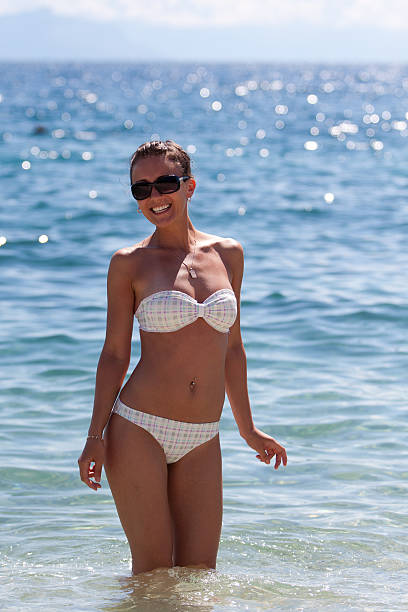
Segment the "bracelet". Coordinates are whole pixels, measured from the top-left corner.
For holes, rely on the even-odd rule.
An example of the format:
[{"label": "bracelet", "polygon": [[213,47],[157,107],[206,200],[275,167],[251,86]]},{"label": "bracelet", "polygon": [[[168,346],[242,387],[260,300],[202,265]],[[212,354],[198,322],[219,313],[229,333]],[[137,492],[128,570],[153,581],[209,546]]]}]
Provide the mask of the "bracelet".
[{"label": "bracelet", "polygon": [[87,441],[89,439],[98,439],[102,441],[102,436],[98,435],[88,435],[87,437]]}]

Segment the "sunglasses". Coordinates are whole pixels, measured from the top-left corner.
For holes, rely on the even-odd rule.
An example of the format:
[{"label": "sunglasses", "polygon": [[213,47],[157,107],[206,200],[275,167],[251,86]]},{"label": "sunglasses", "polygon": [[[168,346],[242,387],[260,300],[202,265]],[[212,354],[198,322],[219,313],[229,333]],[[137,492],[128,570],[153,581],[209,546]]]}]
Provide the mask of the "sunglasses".
[{"label": "sunglasses", "polygon": [[161,175],[153,182],[149,182],[144,180],[138,181],[131,185],[131,190],[133,197],[137,200],[142,200],[151,196],[153,185],[160,194],[167,194],[175,192],[180,189],[180,182],[192,178],[189,176],[184,176],[180,177],[176,175]]}]

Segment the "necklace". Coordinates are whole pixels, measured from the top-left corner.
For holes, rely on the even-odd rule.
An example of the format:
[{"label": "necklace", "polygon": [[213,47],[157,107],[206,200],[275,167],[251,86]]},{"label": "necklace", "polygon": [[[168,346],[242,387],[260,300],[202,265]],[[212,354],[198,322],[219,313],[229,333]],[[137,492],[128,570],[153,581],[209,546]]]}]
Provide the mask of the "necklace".
[{"label": "necklace", "polygon": [[195,270],[192,268],[195,254],[196,246],[196,239],[194,239],[194,248],[191,262],[190,267],[184,262],[182,262],[184,266],[185,265],[186,266],[189,273],[192,278],[197,278],[197,274]]},{"label": "necklace", "polygon": [[[190,267],[184,262],[181,263],[186,266],[190,276],[193,278],[197,278],[197,274],[195,270],[192,268],[196,249],[196,239],[194,239],[194,247]],[[145,240],[146,239],[144,239],[141,246],[143,247]]]}]

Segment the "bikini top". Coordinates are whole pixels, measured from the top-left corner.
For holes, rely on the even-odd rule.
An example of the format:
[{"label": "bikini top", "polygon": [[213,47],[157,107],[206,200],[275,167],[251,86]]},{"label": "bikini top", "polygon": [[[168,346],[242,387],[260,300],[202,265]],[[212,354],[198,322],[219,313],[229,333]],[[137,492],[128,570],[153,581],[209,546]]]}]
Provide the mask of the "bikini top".
[{"label": "bikini top", "polygon": [[234,292],[228,288],[216,291],[206,298],[204,302],[200,303],[191,296],[183,292],[175,290],[159,291],[148,296],[141,301],[134,315],[139,320],[139,326],[142,330],[150,332],[171,332],[182,328],[192,323],[201,317],[211,326],[218,331],[228,333],[237,316],[237,304]]}]

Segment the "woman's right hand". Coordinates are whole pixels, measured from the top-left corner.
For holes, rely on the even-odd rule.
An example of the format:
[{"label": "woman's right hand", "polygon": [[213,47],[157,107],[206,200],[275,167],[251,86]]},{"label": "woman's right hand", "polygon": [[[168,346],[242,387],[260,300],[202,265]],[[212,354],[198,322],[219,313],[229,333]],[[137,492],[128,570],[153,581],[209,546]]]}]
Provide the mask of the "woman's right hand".
[{"label": "woman's right hand", "polygon": [[[102,468],[104,461],[104,444],[103,440],[97,439],[88,439],[83,450],[81,455],[78,460],[80,475],[81,480],[88,486],[94,490],[98,490],[101,486],[100,484]],[[94,481],[90,479],[94,477]]]}]

